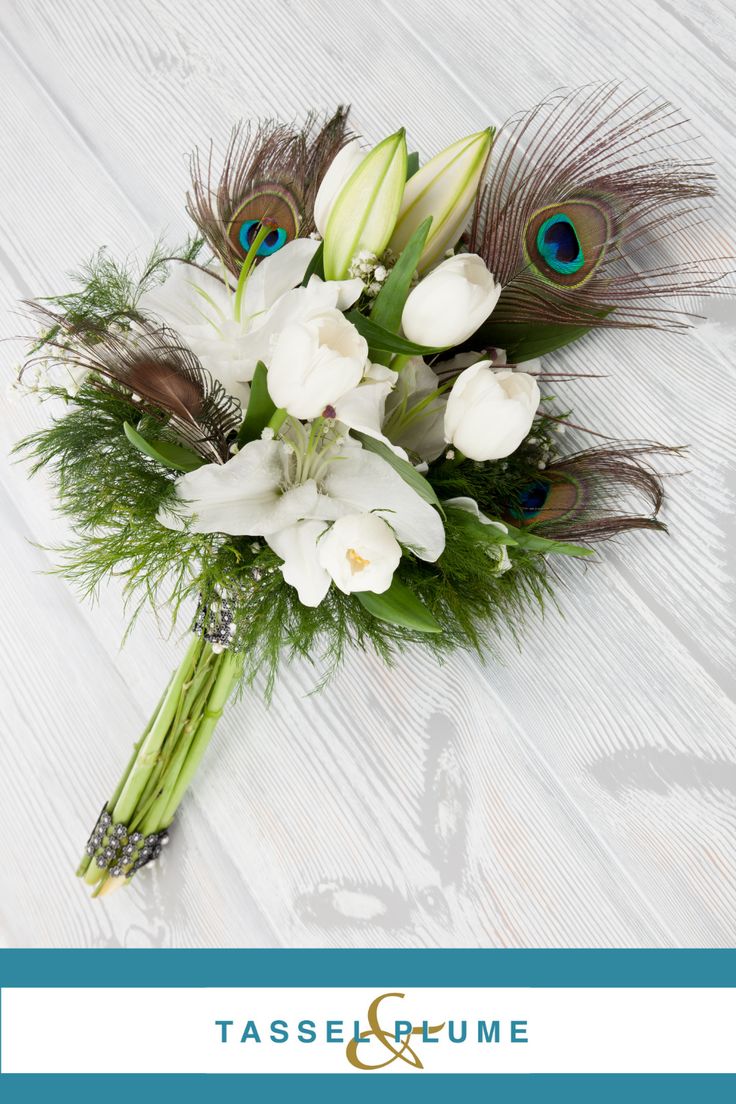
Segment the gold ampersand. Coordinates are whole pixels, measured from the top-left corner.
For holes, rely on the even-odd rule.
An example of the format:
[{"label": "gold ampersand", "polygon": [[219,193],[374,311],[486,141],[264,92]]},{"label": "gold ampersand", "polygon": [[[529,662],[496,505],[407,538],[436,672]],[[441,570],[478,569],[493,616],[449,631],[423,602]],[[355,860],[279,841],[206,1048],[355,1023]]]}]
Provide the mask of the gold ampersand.
[{"label": "gold ampersand", "polygon": [[[370,1030],[360,1032],[358,1039],[362,1040],[372,1037],[379,1041],[390,1053],[391,1057],[373,1064],[367,1064],[358,1057],[359,1040],[355,1038],[351,1039],[346,1048],[346,1056],[351,1064],[360,1070],[374,1070],[386,1067],[399,1059],[415,1069],[424,1069],[422,1061],[409,1044],[412,1035],[424,1036],[425,1030],[422,1026],[414,1027],[402,1041],[396,1042],[393,1033],[387,1032],[381,1027],[378,1017],[378,1008],[382,1001],[389,997],[404,998],[404,993],[385,993],[375,998],[369,1007],[367,1017]],[[445,1027],[444,1022],[434,1026],[427,1026],[425,1034],[436,1034]]]}]

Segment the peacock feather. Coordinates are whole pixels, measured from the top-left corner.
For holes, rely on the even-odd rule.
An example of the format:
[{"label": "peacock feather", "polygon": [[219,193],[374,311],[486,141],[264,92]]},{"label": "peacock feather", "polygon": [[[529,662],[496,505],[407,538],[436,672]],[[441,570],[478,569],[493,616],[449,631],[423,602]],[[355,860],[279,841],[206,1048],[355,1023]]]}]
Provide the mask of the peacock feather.
[{"label": "peacock feather", "polygon": [[625,97],[617,84],[581,88],[546,100],[501,128],[496,138],[486,184],[478,199],[468,239],[469,250],[480,254],[504,289],[492,316],[474,339],[506,348],[510,359],[525,359],[559,346],[593,326],[682,328],[690,317],[670,301],[674,297],[695,297],[721,290],[729,258],[710,256],[703,220],[703,201],[712,196],[714,177],[705,161],[681,159],[680,150],[687,137],[684,121],[665,102],[650,102],[643,91]]},{"label": "peacock feather", "polygon": [[187,210],[215,254],[232,273],[237,275],[244,259],[262,226],[271,228],[256,251],[259,257],[270,255],[295,237],[306,236],[315,230],[313,215],[314,198],[323,176],[334,156],[350,137],[347,128],[348,108],[341,107],[318,128],[315,116],[310,116],[301,130],[266,120],[253,127],[240,125],[233,130],[219,177],[215,172],[212,147],[205,163],[197,150],[191,159],[191,189],[187,197]]},{"label": "peacock feather", "polygon": [[509,512],[510,518],[516,525],[533,526],[541,535],[560,540],[586,543],[604,540],[630,529],[666,529],[657,516],[664,498],[662,478],[649,461],[654,457],[665,454],[677,454],[679,450],[645,442],[641,443],[623,443],[584,450],[555,461],[517,491]]},{"label": "peacock feather", "polygon": [[[70,325],[64,317],[39,304],[30,304],[36,317],[54,325],[58,335],[46,342],[37,359],[42,363],[58,362],[84,374],[101,389],[114,390],[121,387],[132,394],[140,412],[166,423],[182,441],[208,462],[224,463],[229,457],[230,444],[242,418],[240,406],[209,373],[174,331],[163,325],[141,321],[128,328],[91,330],[88,326],[82,335]],[[35,363],[32,356],[26,365]]]}]

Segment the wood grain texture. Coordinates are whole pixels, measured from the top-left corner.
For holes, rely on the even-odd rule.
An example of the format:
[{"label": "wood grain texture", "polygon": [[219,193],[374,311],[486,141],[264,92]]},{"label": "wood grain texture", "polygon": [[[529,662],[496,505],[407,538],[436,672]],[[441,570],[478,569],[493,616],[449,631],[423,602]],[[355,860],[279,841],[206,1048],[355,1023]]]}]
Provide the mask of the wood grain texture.
[{"label": "wood grain texture", "polygon": [[[48,572],[54,557],[37,547],[64,539],[49,486],[6,464],[0,485],[3,662],[0,674],[0,942],[13,946],[733,946],[736,923],[736,722],[733,499],[736,337],[730,304],[721,303],[689,337],[599,333],[549,359],[575,371],[600,372],[604,378],[563,385],[579,419],[611,434],[692,444],[686,473],[671,481],[667,517],[673,535],[631,535],[590,568],[564,564],[558,613],[532,624],[521,653],[506,639],[487,665],[460,653],[439,669],[418,651],[387,672],[374,659],[355,654],[324,693],[310,696],[316,672],[301,663],[285,667],[270,710],[255,693],[229,709],[178,823],[174,846],[156,871],[103,903],[90,904],[71,876],[82,842],[179,653],[178,640],[163,640],[154,614],[143,615],[124,650],[120,588],[112,584],[90,608]],[[711,0],[503,2],[377,0],[359,5],[271,0],[267,25],[281,28],[277,39],[257,43],[265,6],[241,1],[230,11],[188,0],[89,5],[80,0],[25,0],[0,10],[0,56],[5,80],[0,167],[0,275],[6,339],[23,329],[13,305],[18,297],[64,289],[67,272],[104,242],[117,254],[144,253],[162,229],[175,241],[189,230],[182,209],[187,153],[194,144],[222,140],[240,115],[301,116],[307,107],[353,101],[355,127],[373,140],[404,123],[413,145],[429,155],[452,139],[527,106],[556,87],[619,76],[669,98],[685,110],[717,165],[723,194],[714,212],[723,251],[733,250],[736,160],[730,105],[736,100],[733,4]],[[5,400],[0,433],[2,449],[49,416],[49,409]],[[3,344],[7,376],[21,345]]]}]

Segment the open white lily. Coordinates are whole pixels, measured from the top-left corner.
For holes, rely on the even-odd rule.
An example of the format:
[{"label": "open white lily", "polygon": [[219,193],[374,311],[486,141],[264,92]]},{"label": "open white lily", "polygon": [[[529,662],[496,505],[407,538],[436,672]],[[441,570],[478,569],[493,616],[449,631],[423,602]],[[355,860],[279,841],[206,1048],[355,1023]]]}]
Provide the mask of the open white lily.
[{"label": "open white lily", "polygon": [[345,310],[359,297],[363,286],[360,280],[324,282],[314,275],[306,288],[298,287],[319,243],[309,238],[296,239],[262,261],[250,273],[239,302],[235,287],[226,279],[192,265],[181,262],[172,263],[167,281],[140,297],[138,310],[164,322],[180,334],[209,373],[245,407],[249,396],[249,384],[259,360],[269,361],[273,342],[283,327],[315,311],[333,309]]},{"label": "open white lily", "polygon": [[400,456],[405,459],[407,454],[404,449],[394,444],[383,432],[387,400],[400,378],[400,374],[380,364],[368,362],[362,380],[359,385],[343,395],[333,406],[336,419],[346,427],[375,438],[388,445]]},{"label": "open white lily", "polygon": [[[396,541],[427,562],[437,560],[445,546],[444,524],[436,510],[421,498],[388,463],[353,440],[336,437],[332,429],[325,429],[323,434],[290,418],[286,426],[287,439],[261,440],[248,444],[224,465],[207,465],[182,476],[176,484],[178,502],[174,510],[160,511],[159,522],[172,529],[187,524],[196,532],[216,532],[263,537],[284,562],[281,570],[287,582],[296,587],[302,604],[314,606],[323,600],[333,580],[335,541],[330,543],[327,554],[320,557],[320,541],[337,519],[358,514],[383,519]],[[364,580],[385,583],[385,557],[380,571],[367,573]],[[389,543],[368,532],[366,548],[376,542],[388,556]],[[354,567],[371,558],[355,549]]]},{"label": "open white lily", "polygon": [[412,357],[406,362],[398,376],[397,384],[386,399],[383,429],[395,451],[402,455],[410,454],[427,463],[435,459],[445,450],[444,421],[447,398],[441,389],[440,381],[434,371],[419,357]]}]

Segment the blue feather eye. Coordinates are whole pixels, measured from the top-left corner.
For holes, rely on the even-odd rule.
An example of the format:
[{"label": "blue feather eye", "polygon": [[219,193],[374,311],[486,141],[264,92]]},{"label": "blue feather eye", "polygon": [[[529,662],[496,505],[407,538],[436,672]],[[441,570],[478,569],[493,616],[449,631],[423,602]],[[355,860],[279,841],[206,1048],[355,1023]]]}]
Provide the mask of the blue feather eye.
[{"label": "blue feather eye", "polygon": [[[261,243],[257,251],[257,256],[268,256],[276,252],[286,243],[288,236],[286,228],[274,226]],[[241,247],[247,253],[261,228],[261,221],[256,218],[244,221],[239,230],[239,239]]]},{"label": "blue feather eye", "polygon": [[544,260],[554,271],[564,275],[570,275],[578,272],[585,262],[584,253],[573,222],[567,215],[558,213],[545,220],[539,227],[536,243],[539,253]]},{"label": "blue feather eye", "polygon": [[526,519],[532,519],[538,515],[545,505],[550,494],[551,487],[549,482],[545,480],[536,480],[521,489],[518,494],[519,504],[518,508],[513,511],[514,516]]}]

